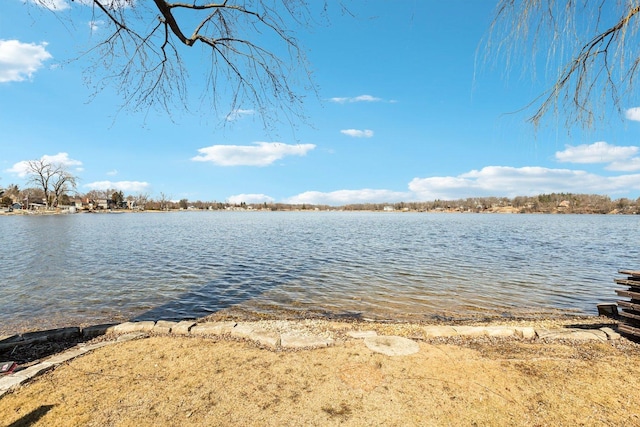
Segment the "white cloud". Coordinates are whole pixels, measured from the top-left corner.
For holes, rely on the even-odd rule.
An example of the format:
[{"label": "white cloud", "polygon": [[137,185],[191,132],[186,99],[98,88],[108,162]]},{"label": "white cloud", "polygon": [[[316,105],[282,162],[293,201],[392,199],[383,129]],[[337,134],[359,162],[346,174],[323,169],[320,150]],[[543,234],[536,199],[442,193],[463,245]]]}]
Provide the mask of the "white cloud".
[{"label": "white cloud", "polygon": [[62,152],[55,155],[49,156],[51,155],[44,155],[41,159],[48,162],[66,167],[81,166],[83,162],[69,158],[68,153]]},{"label": "white cloud", "polygon": [[365,203],[391,203],[401,201],[408,201],[414,197],[411,193],[405,192],[396,192],[388,190],[374,189],[362,189],[360,190],[341,190],[329,192],[308,191],[289,198],[284,201],[285,203],[296,204],[309,204],[339,206],[348,204]]},{"label": "white cloud", "polygon": [[107,181],[99,181],[91,183],[86,184],[83,186],[91,190],[101,190],[114,189],[119,190],[125,192],[143,192],[149,188],[150,184],[146,182],[134,181],[120,181],[114,182],[106,180]]},{"label": "white cloud", "polygon": [[640,190],[640,174],[631,174],[616,176],[603,176],[579,170],[555,169],[540,167],[528,167],[488,166],[478,170],[474,170],[455,176],[439,176],[423,178],[415,178],[408,184],[409,192],[398,192],[381,189],[341,190],[329,192],[308,191],[284,200],[283,203],[300,204],[323,204],[333,206],[360,203],[394,203],[398,202],[464,199],[468,197],[504,197],[533,196],[546,193],[619,194]]},{"label": "white cloud", "polygon": [[382,99],[369,95],[361,95],[354,97],[338,97],[330,98],[329,101],[337,103],[344,103],[365,102],[375,102],[382,101]]},{"label": "white cloud", "polygon": [[452,199],[471,197],[494,196],[514,197],[559,192],[610,194],[640,189],[640,174],[609,177],[593,174],[578,170],[560,169],[554,169],[539,167],[524,167],[520,168],[501,166],[489,166],[479,170],[474,170],[457,176],[420,178],[414,178],[409,184],[409,188],[419,200]]},{"label": "white cloud", "polygon": [[[75,167],[75,170],[79,172],[83,170],[81,167],[82,163],[81,161],[70,159],[67,153],[59,153],[55,155],[44,155],[38,160],[61,166],[67,169]],[[24,160],[15,164],[5,172],[16,174],[18,177],[23,178],[29,175],[29,162],[34,160]]]},{"label": "white cloud", "polygon": [[352,100],[355,102],[374,102],[381,101],[381,98],[374,97],[369,95],[361,95],[356,97]]},{"label": "white cloud", "polygon": [[227,115],[226,120],[229,121],[234,121],[239,119],[245,116],[247,116],[255,114],[255,111],[251,109],[236,109]]},{"label": "white cloud", "polygon": [[28,161],[20,161],[12,166],[11,168],[4,170],[8,173],[16,174],[18,176],[22,178],[26,177],[29,174]]},{"label": "white cloud", "polygon": [[623,160],[625,161],[616,161],[611,163],[604,168],[607,170],[623,172],[629,172],[636,171],[640,170],[640,157],[634,157],[634,158]]},{"label": "white cloud", "polygon": [[118,174],[118,171],[114,169],[115,170],[113,170],[106,172],[106,175],[110,176],[114,176]]},{"label": "white cloud", "polygon": [[365,129],[365,130],[350,129],[340,130],[341,133],[352,137],[361,138],[363,137],[368,138],[373,137],[374,133],[372,130]]},{"label": "white cloud", "polygon": [[15,81],[23,81],[32,77],[35,72],[43,66],[43,62],[53,57],[46,49],[47,43],[44,42],[39,44],[31,43],[23,43],[17,40],[0,40],[0,83]]},{"label": "white cloud", "polygon": [[263,203],[271,203],[275,201],[272,197],[262,194],[239,194],[231,196],[227,199],[227,202],[233,204],[239,204],[243,202],[248,204]]},{"label": "white cloud", "polygon": [[585,144],[577,146],[567,145],[565,150],[554,153],[556,158],[559,162],[579,163],[583,164],[594,163],[607,163],[624,160],[630,158],[638,153],[639,148],[635,146],[619,146],[611,145],[605,142],[601,141],[589,145]]},{"label": "white cloud", "polygon": [[[414,178],[408,185],[408,191],[403,192],[381,189],[364,189],[354,190],[344,189],[330,192],[308,191],[282,200],[282,203],[338,206],[361,203],[390,203],[418,201],[429,201],[438,199],[453,200],[471,197],[504,197],[533,196],[548,193],[607,194],[623,194],[633,191],[640,191],[640,174],[628,174],[616,176],[607,176],[590,173],[582,170],[558,169],[532,166],[526,167],[488,166],[478,170],[474,170],[455,176],[438,176],[423,178]],[[228,200],[233,203],[259,203],[274,200],[267,196],[250,194],[233,196]]]},{"label": "white cloud", "polygon": [[634,108],[630,108],[625,111],[625,117],[629,120],[636,121],[640,121],[640,107],[632,107]]},{"label": "white cloud", "polygon": [[291,145],[275,142],[257,142],[252,146],[226,145],[215,145],[198,149],[199,154],[190,160],[196,161],[211,162],[220,166],[266,166],[286,156],[303,156],[315,148],[315,144],[305,144]]}]

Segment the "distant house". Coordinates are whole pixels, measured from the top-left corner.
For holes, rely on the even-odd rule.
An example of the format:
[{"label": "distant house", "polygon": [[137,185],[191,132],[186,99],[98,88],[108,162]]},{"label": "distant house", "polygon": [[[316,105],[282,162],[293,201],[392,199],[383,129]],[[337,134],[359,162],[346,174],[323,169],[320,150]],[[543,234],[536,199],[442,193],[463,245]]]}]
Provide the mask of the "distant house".
[{"label": "distant house", "polygon": [[131,209],[129,210],[137,209],[137,205],[136,201],[132,200],[125,200],[119,203],[111,199],[97,199],[93,200],[85,199],[83,207],[84,207],[90,210],[101,210],[124,209]]},{"label": "distant house", "polygon": [[389,205],[385,206],[384,205],[383,211],[387,212],[394,211],[394,207]]},{"label": "distant house", "polygon": [[84,203],[82,198],[73,198],[75,199],[70,199],[70,207],[74,207],[78,210],[82,209],[84,207],[85,203]]},{"label": "distant house", "polygon": [[109,209],[110,206],[109,205],[110,200],[108,199],[99,199],[95,201],[94,207],[97,209]]}]

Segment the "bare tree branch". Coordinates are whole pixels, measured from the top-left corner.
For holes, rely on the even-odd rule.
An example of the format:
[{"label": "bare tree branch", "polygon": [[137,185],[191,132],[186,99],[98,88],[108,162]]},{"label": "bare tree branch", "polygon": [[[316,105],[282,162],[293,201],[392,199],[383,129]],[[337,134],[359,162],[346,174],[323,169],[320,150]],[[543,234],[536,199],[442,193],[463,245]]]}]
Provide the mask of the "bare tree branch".
[{"label": "bare tree branch", "polygon": [[[201,69],[187,69],[187,59],[194,55],[188,49],[200,44],[210,58],[210,68],[204,71],[206,86],[201,93],[211,100],[211,108],[223,120],[239,108],[258,111],[266,128],[283,116],[291,123],[304,120],[303,101],[310,88],[314,88],[304,51],[293,34],[313,24],[307,0],[227,0],[216,2],[197,0],[189,2],[115,0],[91,0],[95,14],[104,16],[108,27],[92,35],[104,35],[84,54],[93,58],[95,63],[87,69],[86,83],[94,89],[94,96],[108,85],[115,86],[123,100],[123,106],[136,110],[161,109],[169,113],[188,108],[188,89],[199,84],[197,80],[193,83],[190,73],[199,74]],[[74,3],[72,7],[85,7],[86,1]],[[33,0],[44,4],[47,0]]]},{"label": "bare tree branch", "polygon": [[29,182],[38,188],[43,191],[45,204],[46,208],[57,206],[59,200],[61,196],[72,189],[76,189],[77,178],[68,172],[63,165],[54,163],[47,160],[42,159],[38,160],[27,161],[27,166],[29,177]]},{"label": "bare tree branch", "polygon": [[44,200],[46,208],[48,208],[50,204],[50,181],[57,171],[52,164],[44,160],[35,160],[27,162],[28,172],[30,177],[28,182],[32,184],[38,188],[43,190],[44,194]]},{"label": "bare tree branch", "polygon": [[532,58],[531,68],[535,72],[538,48],[542,45],[547,54],[547,72],[558,64],[554,81],[543,95],[528,105],[536,110],[528,119],[536,126],[552,111],[556,113],[561,110],[565,117],[565,124],[568,128],[577,123],[589,127],[611,106],[622,114],[624,97],[632,92],[640,58],[639,41],[637,31],[640,24],[640,2],[633,0],[626,1],[608,0],[595,1],[591,0],[499,0],[487,44],[487,48],[492,55],[505,56],[510,67],[512,58],[522,58],[528,55]]}]

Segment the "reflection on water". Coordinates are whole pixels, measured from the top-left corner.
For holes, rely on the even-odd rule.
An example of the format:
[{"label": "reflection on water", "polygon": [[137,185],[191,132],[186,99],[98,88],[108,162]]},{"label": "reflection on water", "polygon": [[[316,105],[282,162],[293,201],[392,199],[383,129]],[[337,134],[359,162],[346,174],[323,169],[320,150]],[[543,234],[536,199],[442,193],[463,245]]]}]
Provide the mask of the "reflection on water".
[{"label": "reflection on water", "polygon": [[533,313],[573,312],[593,315],[597,303],[615,301],[613,280],[619,268],[638,268],[638,217],[622,216],[443,214],[321,212],[178,212],[158,213],[0,217],[0,239],[2,255],[0,266],[0,331],[17,330],[26,322],[42,328],[77,323],[97,323],[114,319],[195,318],[222,310],[264,316],[304,317],[309,315],[340,316],[403,320],[456,319],[480,316],[529,316]]}]

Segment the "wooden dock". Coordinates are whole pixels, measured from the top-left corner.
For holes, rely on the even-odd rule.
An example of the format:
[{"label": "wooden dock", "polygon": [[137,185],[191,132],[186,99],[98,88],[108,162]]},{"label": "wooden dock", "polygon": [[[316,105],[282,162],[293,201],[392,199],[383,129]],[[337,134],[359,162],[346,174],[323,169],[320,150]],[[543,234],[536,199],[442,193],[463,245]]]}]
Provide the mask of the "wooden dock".
[{"label": "wooden dock", "polygon": [[627,290],[615,290],[617,295],[624,298],[629,298],[629,300],[621,300],[617,302],[621,309],[619,313],[620,317],[619,321],[618,330],[623,333],[634,337],[640,340],[640,271],[630,270],[619,270],[620,274],[628,275],[626,279],[614,279],[616,284],[627,287]]}]

